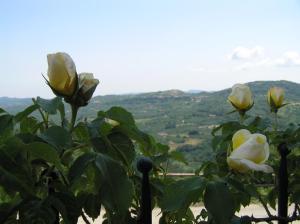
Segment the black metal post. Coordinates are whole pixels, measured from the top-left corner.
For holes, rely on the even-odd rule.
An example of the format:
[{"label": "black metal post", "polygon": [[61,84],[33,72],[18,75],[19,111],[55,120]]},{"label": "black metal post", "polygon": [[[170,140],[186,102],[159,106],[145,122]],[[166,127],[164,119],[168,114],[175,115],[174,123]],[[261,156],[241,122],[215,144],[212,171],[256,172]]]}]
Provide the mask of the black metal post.
[{"label": "black metal post", "polygon": [[[288,216],[288,179],[287,160],[287,156],[290,152],[285,143],[283,143],[278,146],[278,150],[281,158],[280,160],[280,164],[278,176],[278,216],[280,217],[284,217],[284,218]],[[286,221],[280,220],[282,221],[278,221],[278,224],[288,224],[288,222]]]},{"label": "black metal post", "polygon": [[140,214],[138,220],[138,224],[152,224],[152,217],[151,198],[151,194],[149,180],[149,172],[151,171],[152,167],[152,162],[150,159],[146,158],[142,158],[138,161],[137,165],[137,169],[143,174],[142,181],[142,188],[141,207]]}]

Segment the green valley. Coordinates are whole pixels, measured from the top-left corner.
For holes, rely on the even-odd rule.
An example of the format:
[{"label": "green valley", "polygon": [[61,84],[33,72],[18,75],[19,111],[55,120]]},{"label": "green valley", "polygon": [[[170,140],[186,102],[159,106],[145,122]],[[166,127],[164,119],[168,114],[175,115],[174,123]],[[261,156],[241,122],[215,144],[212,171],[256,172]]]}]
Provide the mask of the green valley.
[{"label": "green valley", "polygon": [[[173,90],[149,93],[99,96],[94,97],[88,106],[82,109],[79,114],[79,119],[90,119],[96,116],[96,112],[100,110],[106,110],[113,106],[119,106],[123,107],[132,113],[136,120],[137,125],[143,130],[151,134],[159,141],[170,146],[172,150],[182,151],[190,164],[187,166],[172,164],[172,170],[177,171],[189,171],[200,166],[201,162],[212,156],[212,150],[210,145],[212,128],[225,121],[239,119],[238,115],[234,113],[229,114],[233,109],[231,105],[226,101],[231,89],[226,89],[220,91],[191,93],[178,90]],[[285,125],[292,122],[296,123],[300,123],[300,84],[286,81],[255,81],[247,84],[252,90],[254,97],[254,105],[248,114],[252,116],[265,116],[269,117],[269,121],[272,119],[268,105],[266,101],[266,94],[269,87],[274,86],[278,86],[284,88],[286,92],[286,100],[289,104],[280,110],[279,115],[280,125]],[[16,113],[30,103],[30,99],[22,99],[0,98],[0,106],[12,113]]]}]

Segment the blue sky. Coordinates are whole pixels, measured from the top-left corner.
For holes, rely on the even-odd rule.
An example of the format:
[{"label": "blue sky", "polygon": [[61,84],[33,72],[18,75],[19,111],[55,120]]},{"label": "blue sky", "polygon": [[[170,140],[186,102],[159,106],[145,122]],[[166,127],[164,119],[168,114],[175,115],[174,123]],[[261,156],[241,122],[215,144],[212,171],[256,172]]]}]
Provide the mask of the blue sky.
[{"label": "blue sky", "polygon": [[75,61],[78,72],[92,72],[100,81],[96,95],[153,91],[171,89],[187,90],[191,89],[214,90],[230,87],[235,83],[259,80],[276,80],[283,79],[300,82],[300,0],[211,0],[207,1],[195,0],[141,0],[99,1],[27,0],[0,1],[0,96],[23,97],[41,96],[48,97],[54,96],[44,83],[41,73],[47,74],[46,54],[60,51],[67,52]]}]

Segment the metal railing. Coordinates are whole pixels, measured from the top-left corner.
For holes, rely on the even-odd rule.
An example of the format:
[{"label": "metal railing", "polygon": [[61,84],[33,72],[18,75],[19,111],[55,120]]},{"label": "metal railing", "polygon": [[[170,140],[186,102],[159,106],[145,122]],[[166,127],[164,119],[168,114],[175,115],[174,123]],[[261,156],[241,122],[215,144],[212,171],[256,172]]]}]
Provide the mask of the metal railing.
[{"label": "metal railing", "polygon": [[142,186],[141,205],[140,212],[137,224],[152,224],[152,217],[151,198],[151,194],[149,180],[149,173],[152,169],[153,165],[151,160],[147,158],[142,158],[138,161],[137,165],[137,169],[142,173]]}]

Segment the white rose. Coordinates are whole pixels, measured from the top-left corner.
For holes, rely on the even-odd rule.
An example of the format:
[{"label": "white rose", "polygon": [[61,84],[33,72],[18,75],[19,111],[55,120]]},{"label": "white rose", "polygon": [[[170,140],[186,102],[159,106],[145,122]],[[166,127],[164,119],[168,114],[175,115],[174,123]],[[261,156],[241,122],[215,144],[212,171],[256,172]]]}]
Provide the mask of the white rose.
[{"label": "white rose", "polygon": [[279,87],[273,87],[269,89],[267,95],[267,99],[270,106],[275,108],[277,109],[281,107],[282,107],[284,99],[284,89]]},{"label": "white rose", "polygon": [[232,91],[231,93],[228,97],[228,99],[235,108],[239,110],[248,110],[252,107],[254,102],[253,101],[252,94],[250,89],[247,85],[241,84],[236,84],[232,87]]},{"label": "white rose", "polygon": [[273,172],[273,168],[264,163],[268,160],[269,154],[269,145],[266,136],[257,133],[251,134],[247,129],[241,129],[235,133],[232,139],[233,146],[233,150],[229,157],[227,158],[227,162],[230,168],[239,172],[246,172],[250,170],[261,171],[266,172],[264,173],[269,173]]},{"label": "white rose", "polygon": [[80,73],[79,76],[79,87],[81,94],[86,102],[90,100],[96,88],[99,83],[99,80],[94,78],[94,77],[92,73]]},{"label": "white rose", "polygon": [[74,63],[72,59],[69,55],[65,53],[60,52],[58,53],[53,54],[49,54],[47,55],[48,65],[48,74],[49,80],[48,82],[50,86],[56,94],[64,96],[72,96],[76,90],[76,86],[77,82],[76,77],[77,76],[76,72],[76,68]]}]

